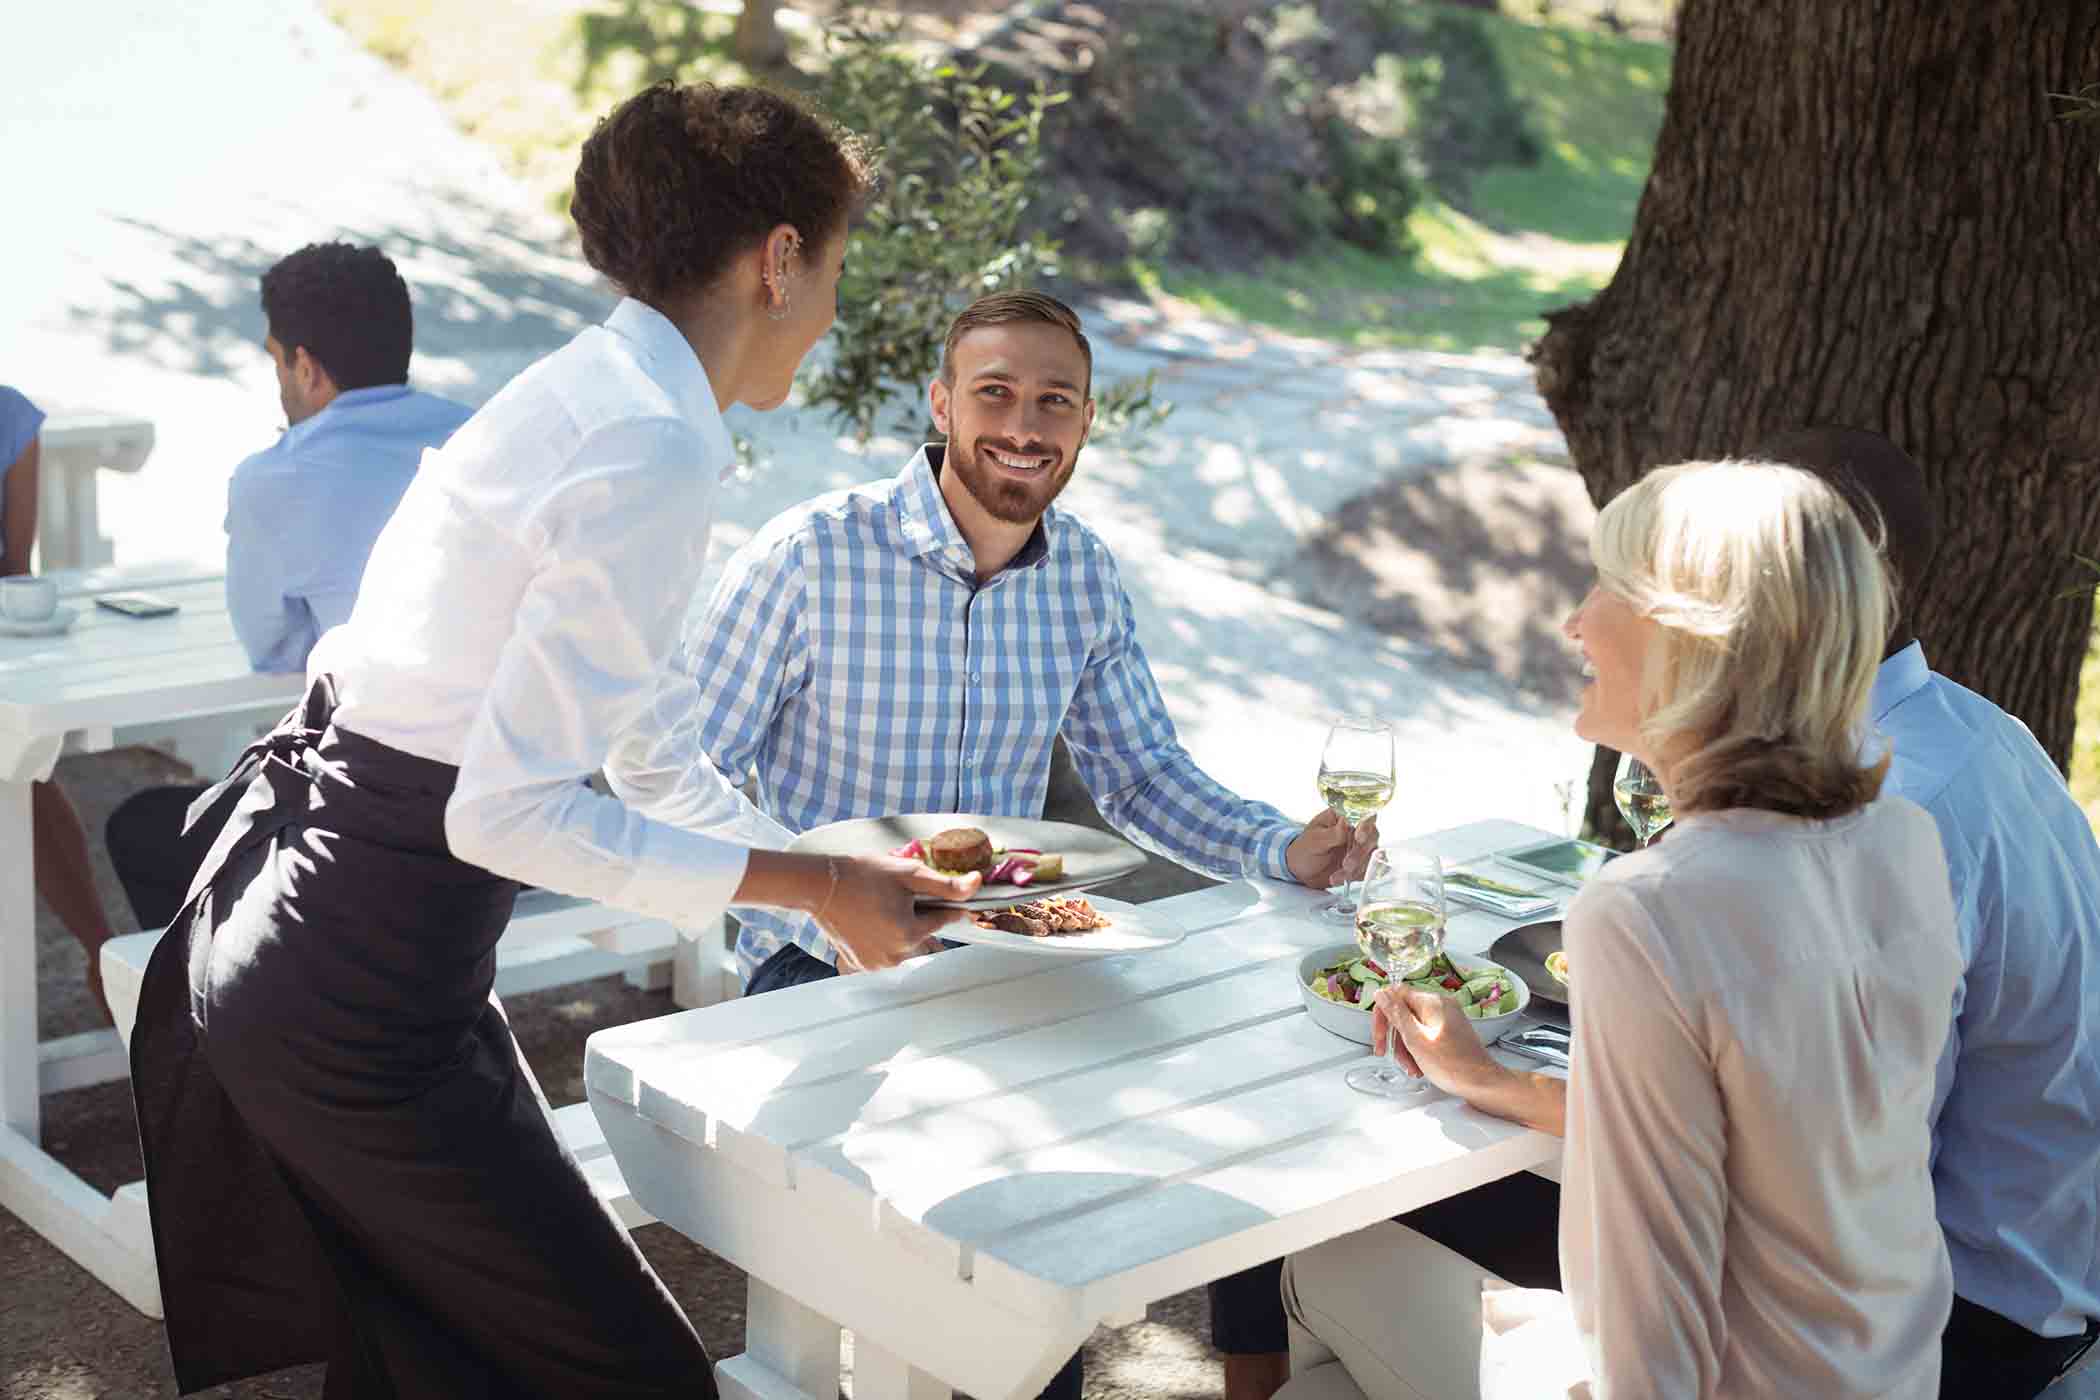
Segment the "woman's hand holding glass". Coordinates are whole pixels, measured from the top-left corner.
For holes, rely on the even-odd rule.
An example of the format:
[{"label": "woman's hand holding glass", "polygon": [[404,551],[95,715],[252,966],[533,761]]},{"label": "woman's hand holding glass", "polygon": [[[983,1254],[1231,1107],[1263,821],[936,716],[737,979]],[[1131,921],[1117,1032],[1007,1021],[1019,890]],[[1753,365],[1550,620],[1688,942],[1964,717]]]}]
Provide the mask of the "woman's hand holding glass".
[{"label": "woman's hand holding glass", "polygon": [[1389,1053],[1403,1072],[1420,1077],[1451,1094],[1470,1100],[1482,1096],[1487,1086],[1507,1071],[1490,1057],[1474,1025],[1457,1002],[1445,996],[1415,988],[1390,985],[1379,990],[1372,1002],[1372,1049],[1380,1056]]},{"label": "woman's hand holding glass", "polygon": [[[1442,863],[1437,854],[1400,848],[1374,851],[1365,874],[1355,916],[1359,949],[1394,986],[1425,971],[1442,947],[1447,913]],[[1420,1092],[1423,1086],[1416,1077],[1383,1063],[1351,1069],[1345,1078],[1350,1087],[1372,1095],[1400,1098]]]}]

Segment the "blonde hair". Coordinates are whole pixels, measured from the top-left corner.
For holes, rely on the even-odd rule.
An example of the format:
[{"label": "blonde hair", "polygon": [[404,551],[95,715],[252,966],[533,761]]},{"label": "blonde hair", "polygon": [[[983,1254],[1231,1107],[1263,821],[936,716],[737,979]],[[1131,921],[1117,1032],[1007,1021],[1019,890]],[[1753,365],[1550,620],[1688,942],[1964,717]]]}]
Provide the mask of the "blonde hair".
[{"label": "blonde hair", "polygon": [[1807,471],[1766,463],[1729,460],[1658,467],[1609,503],[1596,520],[1590,546],[1601,584],[1658,625],[1644,662],[1641,734],[1671,765],[1671,791],[1680,811],[1754,806],[1825,819],[1856,809],[1876,797],[1886,765],[1862,763],[1865,710],[1887,635],[1892,603],[1889,584],[1869,529],[1835,489]]}]

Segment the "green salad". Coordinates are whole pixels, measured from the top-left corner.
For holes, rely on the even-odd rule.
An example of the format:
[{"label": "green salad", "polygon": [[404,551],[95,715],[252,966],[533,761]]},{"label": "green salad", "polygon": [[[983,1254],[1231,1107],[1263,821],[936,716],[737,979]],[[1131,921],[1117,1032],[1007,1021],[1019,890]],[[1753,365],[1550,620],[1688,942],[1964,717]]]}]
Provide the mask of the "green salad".
[{"label": "green salad", "polygon": [[[1515,1012],[1518,996],[1513,975],[1497,968],[1487,968],[1468,974],[1440,952],[1420,974],[1403,980],[1406,986],[1437,992],[1457,1000],[1468,1017],[1476,1020]],[[1320,972],[1310,981],[1313,992],[1326,999],[1368,1010],[1373,994],[1390,980],[1374,960],[1358,955],[1343,958]]]}]

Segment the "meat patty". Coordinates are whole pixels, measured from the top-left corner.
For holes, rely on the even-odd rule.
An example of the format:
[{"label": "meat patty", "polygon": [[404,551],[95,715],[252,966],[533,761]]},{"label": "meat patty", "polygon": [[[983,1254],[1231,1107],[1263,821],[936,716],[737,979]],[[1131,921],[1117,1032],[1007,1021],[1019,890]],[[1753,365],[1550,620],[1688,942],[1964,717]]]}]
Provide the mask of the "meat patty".
[{"label": "meat patty", "polygon": [[927,862],[941,871],[957,874],[989,870],[993,863],[993,848],[986,833],[976,828],[956,828],[943,831],[924,841]]}]

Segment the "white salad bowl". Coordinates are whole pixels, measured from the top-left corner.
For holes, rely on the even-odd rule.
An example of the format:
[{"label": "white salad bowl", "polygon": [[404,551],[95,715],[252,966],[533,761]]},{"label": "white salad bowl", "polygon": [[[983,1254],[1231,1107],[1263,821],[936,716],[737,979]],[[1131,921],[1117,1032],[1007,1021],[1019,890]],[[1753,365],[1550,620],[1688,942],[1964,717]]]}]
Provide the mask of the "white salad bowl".
[{"label": "white salad bowl", "polygon": [[[1371,1016],[1368,1001],[1359,1006],[1329,1000],[1312,991],[1312,980],[1327,967],[1344,958],[1361,955],[1354,941],[1328,947],[1305,955],[1297,966],[1297,988],[1310,1018],[1330,1033],[1369,1046],[1371,1039]],[[1530,1002],[1532,993],[1522,979],[1504,965],[1483,957],[1446,951],[1450,961],[1464,973],[1494,971],[1503,973],[1514,987],[1517,999],[1514,1010],[1472,1021],[1483,1043],[1491,1044],[1515,1028]]]}]

